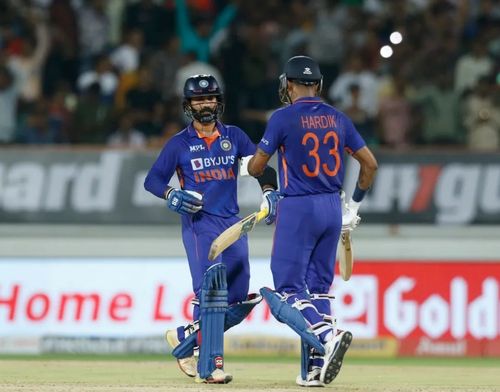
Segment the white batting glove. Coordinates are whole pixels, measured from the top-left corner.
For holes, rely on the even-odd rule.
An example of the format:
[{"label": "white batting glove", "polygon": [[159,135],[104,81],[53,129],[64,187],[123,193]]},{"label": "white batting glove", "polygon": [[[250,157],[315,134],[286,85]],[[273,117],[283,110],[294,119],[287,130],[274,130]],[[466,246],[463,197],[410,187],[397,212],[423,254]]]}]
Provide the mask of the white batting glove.
[{"label": "white batting glove", "polygon": [[342,201],[343,206],[342,225],[342,232],[352,231],[353,229],[357,227],[361,219],[358,214],[358,211],[361,203],[355,201],[351,199],[348,205]]},{"label": "white batting glove", "polygon": [[249,156],[241,157],[240,162],[239,172],[240,176],[250,176],[249,172],[248,171],[248,164],[251,159],[254,156],[253,155]]}]

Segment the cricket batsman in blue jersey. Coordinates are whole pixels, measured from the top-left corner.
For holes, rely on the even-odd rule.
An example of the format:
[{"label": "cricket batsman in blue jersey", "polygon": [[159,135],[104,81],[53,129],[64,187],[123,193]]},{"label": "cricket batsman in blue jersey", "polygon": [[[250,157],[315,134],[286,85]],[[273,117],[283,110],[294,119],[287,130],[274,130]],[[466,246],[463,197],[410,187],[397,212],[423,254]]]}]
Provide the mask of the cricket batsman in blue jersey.
[{"label": "cricket batsman in blue jersey", "polygon": [[[173,349],[173,355],[177,357],[180,369],[189,376],[194,377],[196,382],[213,383],[229,383],[233,377],[223,370],[223,332],[242,321],[263,297],[255,294],[248,295],[249,283],[249,255],[246,235],[229,247],[214,261],[208,261],[208,253],[212,241],[227,228],[239,221],[237,198],[237,177],[241,158],[254,155],[256,147],[242,130],[235,126],[222,124],[219,120],[224,108],[223,95],[217,80],[212,75],[194,75],[185,81],[183,107],[185,114],[193,120],[185,129],[175,135],[166,143],[145,179],[145,189],[158,197],[166,199],[168,208],[181,214],[182,237],[189,264],[194,295],[193,323],[167,332],[166,339]],[[266,166],[258,180],[263,190],[263,203],[269,210],[266,220],[267,224],[274,223],[278,199],[276,170]],[[178,177],[181,189],[172,188],[168,184],[175,172]]]},{"label": "cricket batsman in blue jersey", "polygon": [[[295,56],[288,61],[280,78],[280,98],[287,106],[274,112],[268,122],[266,130],[254,156],[242,164],[251,175],[257,176],[262,173],[272,155],[278,150],[280,192],[284,198],[279,200],[271,262],[271,268],[276,292],[264,287],[261,291],[274,316],[291,327],[302,337],[302,370],[296,381],[300,386],[322,386],[331,382],[340,370],[344,355],[352,341],[352,333],[338,330],[332,316],[329,292],[333,281],[337,244],[342,230],[352,230],[359,222],[358,210],[363,197],[373,182],[377,166],[377,161],[347,116],[325,102],[319,97],[322,85],[322,77],[318,64],[311,58],[304,56]],[[343,150],[350,153],[360,164],[360,172],[356,188],[343,217],[341,194],[344,175]]]}]

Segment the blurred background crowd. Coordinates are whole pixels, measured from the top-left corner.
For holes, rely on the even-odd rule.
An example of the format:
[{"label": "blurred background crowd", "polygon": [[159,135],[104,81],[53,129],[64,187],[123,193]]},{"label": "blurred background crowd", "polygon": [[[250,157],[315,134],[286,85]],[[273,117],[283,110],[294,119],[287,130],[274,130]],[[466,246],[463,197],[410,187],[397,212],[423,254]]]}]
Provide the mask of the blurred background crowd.
[{"label": "blurred background crowd", "polygon": [[224,87],[226,104],[224,122],[241,126],[256,143],[261,138],[269,114],[281,105],[278,99],[278,77],[287,58],[299,54],[310,55],[320,63],[324,77],[323,98],[349,115],[369,144],[398,150],[420,146],[450,146],[466,149],[491,150],[500,149],[500,0],[176,0],[1,0],[0,5],[0,144],[102,144],[125,147],[159,146],[187,124],[181,109],[182,87],[187,76],[200,73],[212,73]]}]

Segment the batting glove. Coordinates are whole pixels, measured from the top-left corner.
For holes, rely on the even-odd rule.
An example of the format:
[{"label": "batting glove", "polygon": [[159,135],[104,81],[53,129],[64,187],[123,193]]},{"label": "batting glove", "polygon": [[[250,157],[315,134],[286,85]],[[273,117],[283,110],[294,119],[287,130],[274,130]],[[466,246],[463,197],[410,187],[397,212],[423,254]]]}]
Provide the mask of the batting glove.
[{"label": "batting glove", "polygon": [[343,204],[342,227],[342,232],[352,231],[354,229],[358,226],[361,219],[358,214],[358,211],[361,203],[355,201],[351,199],[348,205],[342,202]]},{"label": "batting glove", "polygon": [[268,225],[272,224],[276,220],[277,214],[277,207],[278,203],[282,196],[278,191],[269,189],[263,192],[263,200],[260,207],[262,211],[262,209],[267,208],[268,210],[268,214],[265,219],[265,223]]},{"label": "batting glove", "polygon": [[166,197],[167,203],[168,208],[183,215],[194,214],[201,210],[203,205],[202,195],[196,192],[192,191],[187,191],[179,189],[171,188],[167,193]]}]

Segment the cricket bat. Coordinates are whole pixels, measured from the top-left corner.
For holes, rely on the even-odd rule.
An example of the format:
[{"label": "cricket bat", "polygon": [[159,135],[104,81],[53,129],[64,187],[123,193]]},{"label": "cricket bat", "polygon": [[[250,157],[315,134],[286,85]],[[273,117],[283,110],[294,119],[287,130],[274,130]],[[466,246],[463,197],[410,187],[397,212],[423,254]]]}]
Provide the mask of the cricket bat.
[{"label": "cricket bat", "polygon": [[[351,276],[353,268],[353,254],[351,236],[350,230],[345,232],[341,232],[339,243],[339,269],[342,277],[344,281],[348,281]],[[342,190],[341,194],[341,198],[342,214],[345,214],[347,207],[345,200],[345,194]]]},{"label": "cricket bat", "polygon": [[351,237],[351,233],[348,231],[341,234],[339,244],[340,245],[339,254],[339,269],[342,277],[344,281],[348,281],[350,279],[353,269],[353,254]]},{"label": "cricket bat", "polygon": [[208,258],[211,262],[222,253],[226,249],[244,235],[252,230],[256,224],[266,217],[268,213],[268,209],[266,208],[249,215],[228,228],[217,237],[212,243],[209,252]]}]

